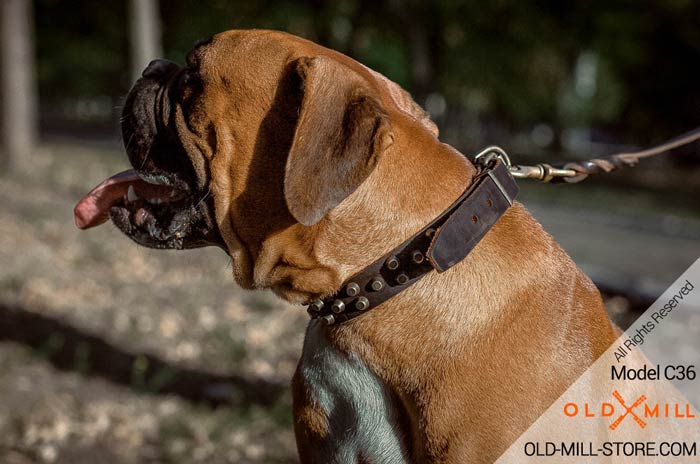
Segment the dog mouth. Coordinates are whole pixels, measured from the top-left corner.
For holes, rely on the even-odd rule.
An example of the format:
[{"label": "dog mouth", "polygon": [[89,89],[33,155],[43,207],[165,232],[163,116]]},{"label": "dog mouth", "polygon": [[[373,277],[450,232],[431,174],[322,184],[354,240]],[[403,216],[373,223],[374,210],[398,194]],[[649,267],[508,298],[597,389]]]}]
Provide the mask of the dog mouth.
[{"label": "dog mouth", "polygon": [[131,169],[117,174],[106,179],[84,196],[75,207],[74,214],[76,225],[81,229],[87,229],[98,226],[110,219],[124,233],[138,243],[151,248],[166,249],[184,249],[212,245],[223,245],[211,212],[211,205],[208,193],[198,195],[190,192],[185,184],[174,181],[163,175],[154,176]]},{"label": "dog mouth", "polygon": [[127,98],[122,119],[122,127],[127,154],[132,165],[140,168],[127,170],[107,178],[85,195],[76,205],[74,211],[75,223],[79,229],[88,229],[99,225],[110,219],[126,235],[143,246],[160,249],[184,249],[215,245],[226,250],[215,220],[213,200],[207,182],[198,177],[182,145],[168,125],[160,122],[170,114],[164,107],[169,105],[166,89],[166,82],[177,73],[177,66],[159,59],[150,64]]}]

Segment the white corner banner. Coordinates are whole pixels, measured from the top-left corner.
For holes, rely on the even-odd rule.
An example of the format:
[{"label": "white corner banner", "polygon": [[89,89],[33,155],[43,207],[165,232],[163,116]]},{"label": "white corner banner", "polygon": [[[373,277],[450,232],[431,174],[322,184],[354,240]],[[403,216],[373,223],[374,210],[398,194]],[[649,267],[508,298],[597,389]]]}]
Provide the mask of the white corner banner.
[{"label": "white corner banner", "polygon": [[698,260],[645,312],[635,322],[534,424],[513,443],[499,459],[497,463],[700,463],[700,419],[700,367],[700,260]]}]

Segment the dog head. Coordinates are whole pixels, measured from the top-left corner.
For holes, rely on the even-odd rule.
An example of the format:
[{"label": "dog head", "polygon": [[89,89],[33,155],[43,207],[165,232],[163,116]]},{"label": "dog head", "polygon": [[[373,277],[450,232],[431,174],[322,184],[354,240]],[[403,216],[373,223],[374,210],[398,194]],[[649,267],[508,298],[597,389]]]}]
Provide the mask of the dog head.
[{"label": "dog head", "polygon": [[[354,266],[365,264],[373,247],[361,241],[380,233],[385,216],[371,200],[381,183],[367,181],[378,171],[387,152],[394,147],[398,130],[412,133],[413,144],[436,143],[437,128],[401,87],[344,55],[284,33],[268,31],[228,31],[198,44],[187,56],[184,68],[162,59],[151,63],[129,93],[123,112],[122,129],[126,151],[134,170],[110,178],[86,196],[76,208],[76,220],[82,228],[98,224],[109,216],[124,233],[144,246],[159,248],[188,248],[213,244],[224,248],[232,258],[235,279],[246,288],[269,287],[288,300],[301,301],[333,292]],[[345,247],[344,257],[338,257],[340,248]]]}]

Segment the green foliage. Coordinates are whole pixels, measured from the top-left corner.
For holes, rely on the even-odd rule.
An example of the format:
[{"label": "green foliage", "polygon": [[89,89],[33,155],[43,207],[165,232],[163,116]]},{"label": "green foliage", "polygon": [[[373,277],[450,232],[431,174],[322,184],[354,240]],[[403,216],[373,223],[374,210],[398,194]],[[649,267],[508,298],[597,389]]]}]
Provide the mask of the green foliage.
[{"label": "green foliage", "polygon": [[52,0],[36,0],[35,5],[35,17],[37,68],[40,95],[42,99],[55,100],[65,97],[81,97],[101,95],[119,95],[129,86],[128,74],[123,71],[128,69],[126,3],[122,1],[89,2],[77,0],[66,1]]},{"label": "green foliage", "polygon": [[[573,0],[565,2],[551,0],[531,1],[500,0],[488,2],[444,0],[430,2],[402,0],[280,1],[265,0],[258,2],[164,0],[160,1],[165,56],[180,63],[194,42],[219,31],[234,28],[269,28],[289,31],[349,54],[409,89],[422,104],[426,96],[437,91],[447,99],[448,109],[462,111],[479,118],[495,119],[519,127],[545,121],[556,127],[579,126],[604,126],[647,134],[650,128],[663,133],[695,125],[700,117],[700,95],[694,83],[700,67],[700,2],[685,0]],[[74,97],[96,95],[122,96],[128,89],[127,13],[124,1],[95,2],[40,0],[36,1],[40,88],[43,97]]]}]

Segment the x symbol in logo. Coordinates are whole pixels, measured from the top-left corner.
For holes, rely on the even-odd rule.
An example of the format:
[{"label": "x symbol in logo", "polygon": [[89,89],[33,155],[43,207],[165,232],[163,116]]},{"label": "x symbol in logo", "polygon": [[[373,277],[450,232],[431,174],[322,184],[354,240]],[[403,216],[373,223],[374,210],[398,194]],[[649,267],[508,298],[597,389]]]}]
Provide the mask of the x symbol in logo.
[{"label": "x symbol in logo", "polygon": [[625,413],[619,416],[609,427],[611,430],[615,430],[627,415],[632,415],[636,423],[643,429],[647,424],[632,410],[641,404],[647,399],[645,395],[641,395],[632,405],[628,407],[625,403],[620,393],[616,389],[613,393],[613,395],[625,409]]}]

